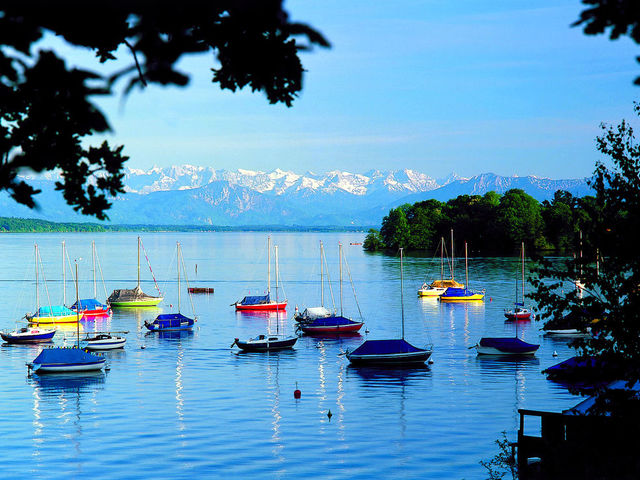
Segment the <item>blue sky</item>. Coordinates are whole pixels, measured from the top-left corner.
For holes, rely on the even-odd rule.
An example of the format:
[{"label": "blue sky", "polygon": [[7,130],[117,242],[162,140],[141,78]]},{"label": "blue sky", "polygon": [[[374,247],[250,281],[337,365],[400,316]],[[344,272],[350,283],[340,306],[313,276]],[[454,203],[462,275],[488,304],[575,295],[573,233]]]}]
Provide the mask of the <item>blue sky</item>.
[{"label": "blue sky", "polygon": [[185,89],[153,87],[132,93],[122,107],[120,98],[101,103],[109,114],[115,132],[108,140],[126,146],[130,167],[145,168],[186,163],[229,169],[289,170],[322,172],[337,169],[355,172],[410,168],[438,178],[454,172],[466,177],[489,171],[501,175],[535,175],[554,178],[576,178],[590,175],[598,158],[594,140],[601,122],[616,123],[623,118],[634,120],[632,104],[640,95],[640,88],[631,84],[640,71],[635,59],[640,50],[626,38],[611,42],[606,36],[586,37],[580,28],[569,27],[584,7],[576,0],[561,0],[528,2],[516,0],[455,1],[324,1],[290,0],[285,5],[294,20],[307,22],[325,34],[334,47],[302,54],[306,70],[304,90],[292,108],[269,105],[262,93],[223,92],[210,83],[211,56],[194,56],[181,65],[193,73],[191,85]]}]

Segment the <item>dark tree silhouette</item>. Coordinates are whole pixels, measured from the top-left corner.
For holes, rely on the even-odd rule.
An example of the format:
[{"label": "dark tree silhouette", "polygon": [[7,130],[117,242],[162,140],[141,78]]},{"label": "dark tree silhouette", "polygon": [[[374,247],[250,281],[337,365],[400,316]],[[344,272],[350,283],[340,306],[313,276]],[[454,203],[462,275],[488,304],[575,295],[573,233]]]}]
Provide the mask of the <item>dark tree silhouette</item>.
[{"label": "dark tree silhouette", "polygon": [[[636,43],[640,44],[640,2],[637,0],[582,0],[582,3],[590,7],[581,12],[579,19],[572,26],[583,26],[584,34],[591,35],[603,34],[608,31],[611,40],[615,40],[622,36],[628,36]],[[634,82],[636,85],[640,85],[640,77],[637,77]],[[636,58],[640,63],[640,57]]]},{"label": "dark tree silhouette", "polygon": [[[109,197],[123,191],[122,170],[126,158],[122,146],[112,147],[106,142],[97,147],[85,147],[85,137],[110,130],[107,118],[92,101],[96,95],[114,95],[119,84],[124,96],[133,89],[151,84],[185,86],[189,83],[189,73],[177,69],[176,64],[184,55],[211,52],[215,61],[212,70],[212,82],[232,91],[246,87],[263,92],[271,104],[284,103],[289,107],[302,87],[303,68],[298,53],[315,45],[329,47],[328,43],[320,33],[307,25],[291,21],[280,0],[183,0],[179,2],[135,0],[115,0],[106,2],[25,0],[20,2],[3,2],[0,6],[0,190],[7,190],[15,200],[32,208],[36,206],[34,197],[39,191],[16,176],[26,167],[36,172],[59,170],[63,179],[55,185],[75,210],[104,219],[110,206]],[[93,50],[99,62],[107,64],[125,53],[131,64],[106,76],[93,70],[67,67],[57,52],[38,48],[38,42],[48,33],[62,37],[68,44]]]}]

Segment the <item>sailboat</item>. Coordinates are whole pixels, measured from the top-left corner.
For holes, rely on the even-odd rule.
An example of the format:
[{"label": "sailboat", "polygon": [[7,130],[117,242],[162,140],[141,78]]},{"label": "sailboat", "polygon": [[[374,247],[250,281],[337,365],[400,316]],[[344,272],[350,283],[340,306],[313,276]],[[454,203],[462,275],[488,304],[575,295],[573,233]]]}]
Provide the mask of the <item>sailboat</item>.
[{"label": "sailboat", "polygon": [[508,320],[528,320],[531,318],[532,312],[524,306],[524,301],[525,293],[524,289],[525,281],[525,266],[524,243],[522,241],[521,248],[522,274],[522,302],[518,302],[518,287],[517,276],[516,279],[516,293],[514,307],[511,309],[505,309],[504,314]]},{"label": "sailboat", "polygon": [[124,289],[114,290],[107,301],[112,307],[155,307],[163,300],[163,296],[153,296],[145,294],[140,287],[140,260],[141,238],[138,236],[137,276],[137,286],[133,289]]},{"label": "sailboat", "polygon": [[345,354],[349,361],[355,365],[384,365],[407,366],[419,364],[423,364],[432,354],[432,347],[424,348],[415,347],[404,339],[404,315],[403,292],[403,249],[400,247],[401,295],[402,338],[398,339],[378,340],[367,340],[354,350],[350,352],[347,350]]},{"label": "sailboat", "polygon": [[[271,237],[268,235],[268,272],[267,293],[266,295],[246,296],[243,299],[238,301],[233,304],[237,310],[285,310],[287,305],[287,300],[280,302],[271,300],[270,293],[270,282],[271,276],[270,272],[271,258]],[[278,276],[278,272],[276,268],[276,277]]]},{"label": "sailboat", "polygon": [[469,282],[468,277],[468,259],[467,244],[465,241],[465,278],[467,287],[450,287],[438,298],[444,302],[455,302],[478,301],[482,301],[485,295],[485,290],[477,291],[468,289]]},{"label": "sailboat", "polygon": [[441,238],[440,245],[441,273],[440,280],[435,280],[430,284],[424,283],[418,291],[418,296],[423,297],[438,297],[444,293],[449,287],[458,288],[464,288],[464,285],[454,280],[453,255],[453,228],[451,231],[451,237],[452,259],[450,266],[451,266],[451,279],[444,279],[444,238]]},{"label": "sailboat", "polygon": [[[276,313],[276,335],[262,334],[248,340],[242,342],[239,338],[235,338],[230,348],[236,345],[242,350],[250,352],[261,352],[281,350],[292,348],[295,344],[297,340],[297,336],[292,336],[279,334],[279,315]],[[276,305],[278,305],[278,247],[276,244],[275,249],[276,281]],[[278,311],[276,306],[276,312]]]},{"label": "sailboat", "polygon": [[[75,312],[76,318],[76,325],[77,343],[73,348],[63,347],[55,347],[43,349],[33,361],[27,364],[29,371],[40,373],[75,372],[82,371],[93,371],[102,369],[106,361],[105,357],[91,353],[80,348],[80,344],[79,325],[81,316],[79,312]],[[78,275],[76,262],[76,300],[78,300],[78,285],[77,281]]]},{"label": "sailboat", "polygon": [[[328,334],[351,333],[358,332],[364,323],[355,321],[343,315],[343,298],[342,291],[343,277],[342,273],[343,259],[342,243],[339,243],[340,281],[340,315],[332,314],[324,308],[323,287],[321,287],[321,298],[322,310],[318,311],[318,307],[311,312],[307,309],[300,315],[293,316],[297,323],[300,330],[307,334]],[[321,273],[324,258],[322,241],[320,242],[321,252]],[[324,310],[328,315],[317,314],[316,312],[320,313]],[[322,273],[321,274],[321,286],[323,282]]]},{"label": "sailboat", "polygon": [[144,321],[144,325],[149,331],[156,332],[168,331],[189,330],[193,330],[195,319],[187,317],[181,314],[180,310],[181,306],[181,278],[180,274],[182,263],[181,247],[179,241],[177,244],[177,261],[178,283],[178,313],[162,314],[158,315],[153,322]]},{"label": "sailboat", "polygon": [[95,242],[92,240],[92,255],[93,277],[93,286],[94,293],[93,298],[87,299],[80,299],[71,306],[71,310],[75,311],[77,310],[84,314],[85,317],[99,317],[108,316],[111,312],[111,307],[107,304],[103,304],[97,300],[96,264],[96,255]]},{"label": "sailboat", "polygon": [[[39,287],[39,272],[41,261],[38,245],[35,243],[35,258],[36,292],[36,312],[32,314],[28,312],[25,316],[29,323],[42,324],[67,323],[74,323],[83,318],[82,315],[78,317],[75,313],[64,305],[54,305],[44,306],[40,306]],[[47,296],[48,298],[48,289]]]}]

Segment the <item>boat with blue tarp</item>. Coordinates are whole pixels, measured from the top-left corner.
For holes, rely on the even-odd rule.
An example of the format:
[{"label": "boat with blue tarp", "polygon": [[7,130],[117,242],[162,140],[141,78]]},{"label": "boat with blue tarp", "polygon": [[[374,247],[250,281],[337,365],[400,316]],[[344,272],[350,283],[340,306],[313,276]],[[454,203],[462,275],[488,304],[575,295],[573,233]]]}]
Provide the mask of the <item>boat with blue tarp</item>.
[{"label": "boat with blue tarp", "polygon": [[367,340],[353,351],[348,351],[344,354],[353,365],[387,365],[391,364],[401,366],[407,366],[424,363],[428,360],[432,353],[432,347],[426,348],[420,348],[411,344],[404,339],[404,316],[403,293],[403,248],[400,248],[400,265],[401,279],[400,283],[401,297],[401,317],[402,333],[401,338],[397,339],[371,340]]},{"label": "boat with blue tarp", "polygon": [[144,326],[150,331],[189,330],[194,327],[195,320],[185,316],[180,313],[172,313],[168,314],[159,314],[153,322],[145,321]]},{"label": "boat with blue tarp", "polygon": [[76,347],[69,348],[61,347],[43,349],[37,357],[32,362],[27,364],[30,370],[39,373],[46,373],[67,372],[99,370],[103,368],[106,360],[105,358]]},{"label": "boat with blue tarp", "polygon": [[381,364],[411,364],[415,363],[419,364],[427,361],[431,355],[431,350],[419,348],[412,345],[404,339],[390,339],[386,340],[367,340],[361,345],[354,350],[345,354],[352,364],[357,365],[364,364],[368,365]]},{"label": "boat with blue tarp", "polygon": [[71,310],[74,311],[78,310],[82,314],[86,317],[91,316],[106,316],[110,314],[111,310],[110,306],[102,303],[95,299],[80,299],[71,306]]},{"label": "boat with blue tarp", "polygon": [[[267,284],[267,293],[264,295],[255,295],[245,296],[243,299],[231,304],[235,309],[240,311],[247,310],[285,310],[288,303],[286,299],[284,301],[272,300],[270,296],[271,291],[270,288],[271,273],[270,275],[271,255],[271,238],[269,235],[268,240],[268,258],[267,263],[268,267]],[[278,276],[277,265],[276,268],[276,290],[278,287]]]},{"label": "boat with blue tarp", "polygon": [[177,242],[177,259],[178,311],[177,313],[159,314],[153,322],[144,321],[144,325],[150,332],[165,331],[190,330],[194,328],[195,318],[190,318],[185,316],[180,313],[181,301],[181,268],[183,269],[186,276],[186,269],[184,269],[181,252],[181,247],[179,242]]},{"label": "boat with blue tarp", "polygon": [[442,302],[455,302],[478,301],[483,301],[485,294],[485,290],[472,290],[468,288],[469,283],[468,274],[468,261],[467,244],[465,241],[465,287],[448,287],[443,294],[438,297]]},{"label": "boat with blue tarp", "polygon": [[74,311],[63,305],[54,305],[52,306],[43,306],[38,308],[35,314],[27,314],[26,317],[30,323],[44,324],[65,323],[74,323],[83,318],[83,314],[77,315]]}]

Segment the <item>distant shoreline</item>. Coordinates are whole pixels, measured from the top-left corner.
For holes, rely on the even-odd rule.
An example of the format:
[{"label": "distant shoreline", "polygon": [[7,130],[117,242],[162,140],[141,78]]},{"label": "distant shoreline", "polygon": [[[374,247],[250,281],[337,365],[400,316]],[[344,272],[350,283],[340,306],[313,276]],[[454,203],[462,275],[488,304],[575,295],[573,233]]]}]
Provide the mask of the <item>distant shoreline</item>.
[{"label": "distant shoreline", "polygon": [[0,233],[47,233],[70,232],[132,232],[136,231],[151,232],[261,232],[269,231],[286,232],[367,232],[371,226],[308,226],[298,225],[288,226],[284,225],[240,226],[208,225],[159,225],[137,224],[113,224],[57,222],[35,219],[8,217],[0,217]]}]

